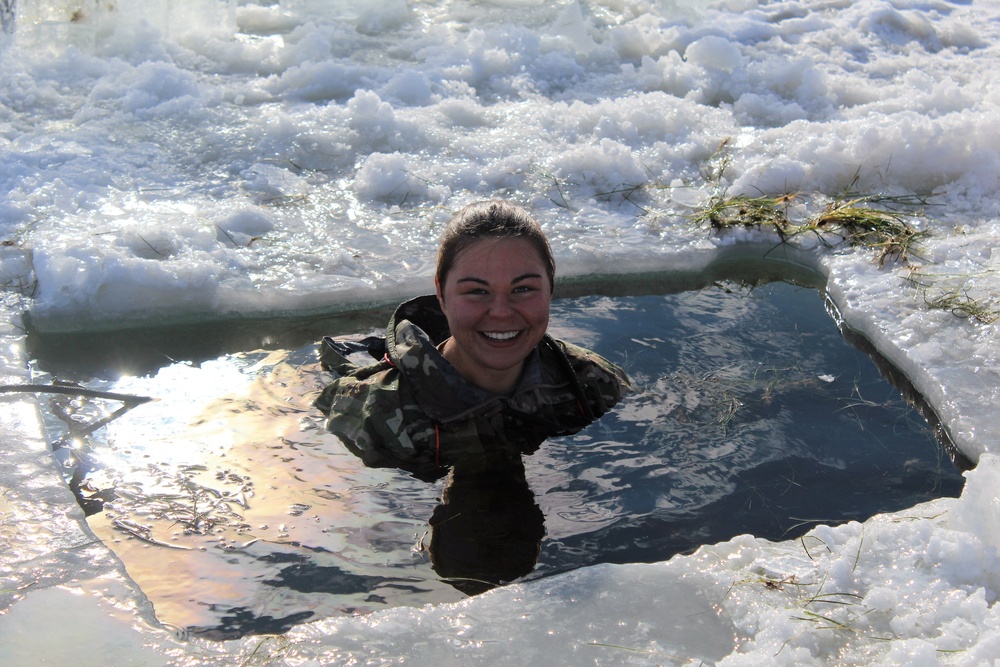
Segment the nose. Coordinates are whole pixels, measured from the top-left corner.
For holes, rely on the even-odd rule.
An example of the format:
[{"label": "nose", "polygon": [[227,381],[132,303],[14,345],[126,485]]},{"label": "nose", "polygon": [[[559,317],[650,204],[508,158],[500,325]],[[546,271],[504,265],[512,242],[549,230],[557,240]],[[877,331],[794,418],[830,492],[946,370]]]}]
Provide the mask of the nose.
[{"label": "nose", "polygon": [[492,317],[499,318],[509,317],[513,312],[510,296],[506,294],[498,294],[491,300],[489,313]]}]

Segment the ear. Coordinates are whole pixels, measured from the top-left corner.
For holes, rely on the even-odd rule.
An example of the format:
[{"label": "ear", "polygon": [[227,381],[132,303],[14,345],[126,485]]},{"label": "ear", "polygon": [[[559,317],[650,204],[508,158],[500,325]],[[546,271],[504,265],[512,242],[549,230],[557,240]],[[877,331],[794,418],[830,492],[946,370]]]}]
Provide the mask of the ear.
[{"label": "ear", "polygon": [[439,280],[435,275],[434,283],[437,297],[443,310],[444,304],[443,289],[441,284],[440,284]]}]

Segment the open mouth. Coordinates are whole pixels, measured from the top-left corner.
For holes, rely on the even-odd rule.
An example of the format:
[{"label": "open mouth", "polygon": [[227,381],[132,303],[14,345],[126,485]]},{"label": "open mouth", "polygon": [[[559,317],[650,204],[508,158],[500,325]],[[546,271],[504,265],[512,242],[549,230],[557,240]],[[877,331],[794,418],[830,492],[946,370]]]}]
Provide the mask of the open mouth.
[{"label": "open mouth", "polygon": [[484,331],[480,334],[492,341],[499,342],[506,342],[514,339],[520,335],[521,331],[493,332],[488,332]]}]

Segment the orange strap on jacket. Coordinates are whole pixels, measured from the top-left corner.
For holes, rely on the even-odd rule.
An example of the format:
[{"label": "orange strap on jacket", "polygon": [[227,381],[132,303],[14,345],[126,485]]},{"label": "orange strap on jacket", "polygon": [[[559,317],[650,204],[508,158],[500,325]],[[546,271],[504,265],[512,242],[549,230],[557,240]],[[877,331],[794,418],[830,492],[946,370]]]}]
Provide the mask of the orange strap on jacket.
[{"label": "orange strap on jacket", "polygon": [[435,464],[440,468],[440,434],[439,425],[435,422],[434,426],[435,430]]}]

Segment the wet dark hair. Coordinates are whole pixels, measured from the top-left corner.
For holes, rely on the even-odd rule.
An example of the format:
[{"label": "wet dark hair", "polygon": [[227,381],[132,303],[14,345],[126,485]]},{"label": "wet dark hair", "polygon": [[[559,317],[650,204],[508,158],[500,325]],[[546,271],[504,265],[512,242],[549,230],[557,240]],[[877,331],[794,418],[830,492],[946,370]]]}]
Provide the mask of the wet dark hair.
[{"label": "wet dark hair", "polygon": [[491,200],[470,204],[461,209],[448,223],[440,240],[436,270],[436,278],[442,290],[448,274],[459,254],[466,248],[476,242],[487,238],[506,239],[523,239],[529,241],[536,249],[546,268],[550,288],[554,288],[555,262],[550,245],[540,226],[523,207],[503,200]]}]

